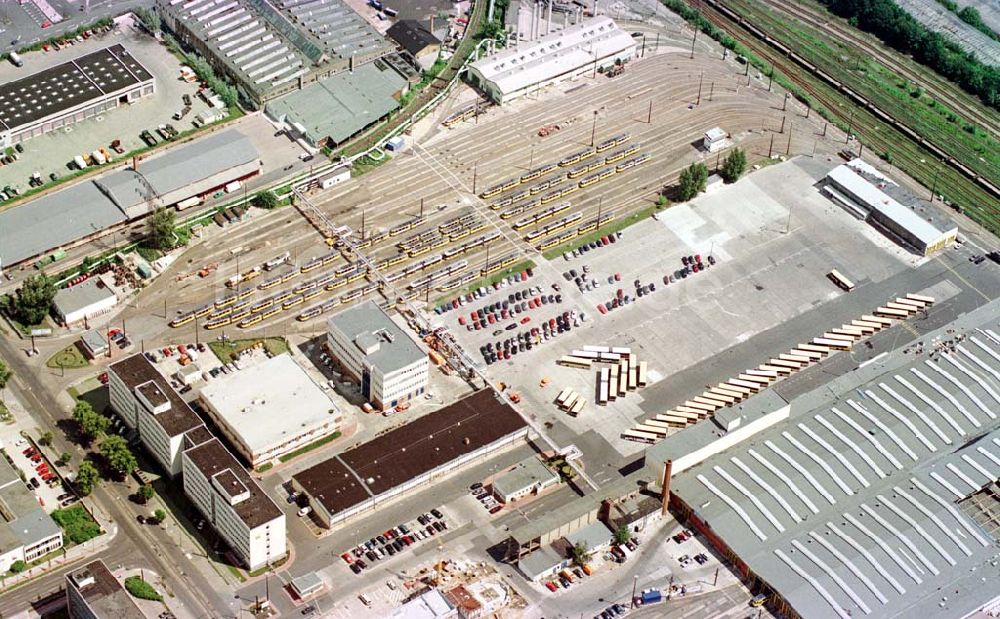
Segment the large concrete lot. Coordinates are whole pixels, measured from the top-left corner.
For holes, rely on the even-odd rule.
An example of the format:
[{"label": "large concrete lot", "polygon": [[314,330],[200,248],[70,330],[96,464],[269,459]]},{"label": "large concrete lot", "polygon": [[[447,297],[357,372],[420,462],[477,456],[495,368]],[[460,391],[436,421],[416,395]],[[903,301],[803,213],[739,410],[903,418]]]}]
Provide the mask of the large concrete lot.
[{"label": "large concrete lot", "polygon": [[[593,319],[536,349],[490,367],[487,372],[523,393],[530,409],[540,418],[566,427],[567,439],[594,431],[624,456],[639,450],[639,446],[621,441],[619,436],[638,416],[661,412],[700,392],[703,383],[691,384],[683,390],[661,388],[660,381],[772,328],[782,335],[775,348],[758,350],[756,364],[836,324],[821,311],[824,303],[845,295],[824,277],[834,267],[848,275],[863,289],[913,268],[922,261],[829,201],[812,185],[837,163],[826,158],[801,158],[754,172],[739,183],[661,212],[658,216],[626,229],[620,241],[566,262],[560,257],[549,265],[560,272],[588,267],[601,288],[581,293],[572,282],[559,278],[567,304],[579,307]],[[605,407],[594,406],[595,372],[556,366],[555,359],[587,344],[631,347],[634,354],[649,364],[651,386]],[[663,277],[681,268],[681,255],[713,255],[719,263],[707,271],[663,286]],[[559,412],[551,401],[567,385],[591,401],[576,419]],[[636,301],[603,317],[595,305],[608,301],[620,287]],[[473,351],[492,338],[490,331],[469,332],[454,324],[457,337]],[[656,293],[636,299],[633,281],[656,282]],[[858,302],[848,303],[857,315],[871,309],[868,298],[854,294]],[[809,311],[812,317],[790,330],[778,326]],[[537,387],[543,375],[552,379],[548,388]],[[712,385],[730,376],[721,375],[704,379]],[[608,277],[619,272],[621,280],[609,285]],[[537,313],[552,314],[545,306]]]},{"label": "large concrete lot", "polygon": [[[21,78],[117,43],[122,43],[155,78],[156,93],[132,104],[32,139],[24,143],[25,150],[18,161],[0,168],[0,186],[12,185],[22,192],[27,189],[29,176],[36,171],[48,182],[50,172],[63,176],[73,171],[69,165],[75,156],[87,154],[101,147],[111,150],[109,144],[119,138],[126,152],[146,146],[138,135],[147,128],[162,142],[155,130],[159,125],[169,123],[181,132],[193,128],[192,121],[197,114],[209,108],[201,98],[195,96],[199,84],[179,80],[180,61],[154,39],[127,26],[100,36],[96,36],[59,51],[40,51],[26,54],[24,67],[18,68],[9,63],[0,63],[0,83]],[[172,120],[172,115],[183,107],[183,94],[192,96],[192,110],[180,121]]]}]

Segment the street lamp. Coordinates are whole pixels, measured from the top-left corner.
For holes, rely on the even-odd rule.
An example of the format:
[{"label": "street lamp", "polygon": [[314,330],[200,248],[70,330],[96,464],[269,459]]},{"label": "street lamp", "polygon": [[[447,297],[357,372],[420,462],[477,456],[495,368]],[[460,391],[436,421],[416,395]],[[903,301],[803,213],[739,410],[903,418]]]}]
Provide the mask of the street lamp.
[{"label": "street lamp", "polygon": [[630,609],[635,608],[635,595],[636,591],[637,583],[639,577],[637,574],[633,576],[633,584],[632,593],[630,601]]},{"label": "street lamp", "polygon": [[595,109],[594,112],[592,128],[591,147],[595,146],[596,129],[596,125],[598,116],[598,110]]}]

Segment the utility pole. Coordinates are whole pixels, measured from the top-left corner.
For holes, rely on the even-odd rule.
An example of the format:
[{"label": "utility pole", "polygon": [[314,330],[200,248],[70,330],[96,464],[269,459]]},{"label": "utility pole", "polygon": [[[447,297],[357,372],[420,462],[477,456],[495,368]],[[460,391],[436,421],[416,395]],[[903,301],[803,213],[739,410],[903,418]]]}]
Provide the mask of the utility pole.
[{"label": "utility pole", "polygon": [[825,137],[827,134],[828,122],[825,122],[822,136]]},{"label": "utility pole", "polygon": [[771,92],[772,88],[773,77],[774,71],[774,65],[772,64],[770,68],[769,77],[768,92]]},{"label": "utility pole", "polygon": [[423,217],[424,213],[424,198],[422,197],[420,201],[420,216]]},{"label": "utility pole", "polygon": [[781,127],[779,133],[784,133],[785,124],[786,120],[787,117],[783,116]]},{"label": "utility pole", "polygon": [[651,117],[653,104],[653,100],[651,99],[650,98],[649,105],[647,119],[647,124],[651,124]]},{"label": "utility pole", "polygon": [[931,203],[933,203],[936,193],[936,188],[938,177],[939,172],[941,167],[939,161],[934,177],[931,190],[931,194],[930,199]]},{"label": "utility pole", "polygon": [[473,193],[476,194],[477,173],[478,163],[478,159],[474,164],[474,173],[472,189]]},{"label": "utility pole", "polygon": [[630,602],[630,609],[635,609],[635,596],[638,578],[638,575],[634,575],[633,580],[633,585],[631,597]]},{"label": "utility pole", "polygon": [[693,59],[694,57],[695,42],[696,42],[698,30],[695,27],[694,32],[690,54],[690,58]]},{"label": "utility pole", "polygon": [[699,80],[699,88],[697,100],[696,105],[700,105],[702,88],[703,82],[703,71],[702,73]]},{"label": "utility pole", "polygon": [[789,129],[788,139],[786,147],[786,155],[790,155],[790,145],[792,137],[793,127],[790,126]]},{"label": "utility pole", "polygon": [[710,85],[710,90],[709,99],[710,103],[713,99],[714,91],[714,80]]},{"label": "utility pole", "polygon": [[852,108],[851,112],[847,134],[845,141],[845,143],[849,143],[853,129],[853,121],[854,111]]},{"label": "utility pole", "polygon": [[362,207],[361,233],[361,240],[364,240],[365,236],[365,227],[366,213],[366,209]]},{"label": "utility pole", "polygon": [[595,146],[596,131],[596,127],[598,115],[598,110],[594,110],[592,129],[591,146]]},{"label": "utility pole", "polygon": [[642,45],[640,55],[640,57],[644,57],[644,53],[646,40],[645,34],[643,34],[642,39]]},{"label": "utility pole", "polygon": [[768,156],[769,160],[771,158],[772,154],[774,137],[773,133],[772,133],[770,141]]},{"label": "utility pole", "polygon": [[789,97],[788,93],[786,93],[783,99],[783,104],[782,111],[786,111],[787,106],[787,102]]}]

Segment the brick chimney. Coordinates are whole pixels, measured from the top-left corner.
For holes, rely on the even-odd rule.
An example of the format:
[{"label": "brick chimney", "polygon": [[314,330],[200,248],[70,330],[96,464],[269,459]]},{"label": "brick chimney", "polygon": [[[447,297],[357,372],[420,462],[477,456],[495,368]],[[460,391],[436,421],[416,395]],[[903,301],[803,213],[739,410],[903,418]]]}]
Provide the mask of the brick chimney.
[{"label": "brick chimney", "polygon": [[665,460],[663,478],[661,485],[661,515],[667,515],[670,495],[670,485],[672,474],[672,460]]}]

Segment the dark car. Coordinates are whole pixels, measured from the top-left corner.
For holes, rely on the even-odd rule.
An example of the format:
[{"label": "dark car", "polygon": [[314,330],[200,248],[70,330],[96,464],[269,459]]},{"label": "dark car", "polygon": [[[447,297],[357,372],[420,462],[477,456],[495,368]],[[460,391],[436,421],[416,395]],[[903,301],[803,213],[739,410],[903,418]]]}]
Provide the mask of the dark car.
[{"label": "dark car", "polygon": [[435,518],[442,519],[444,518],[444,515],[440,511],[436,509],[431,509],[431,513]]}]

